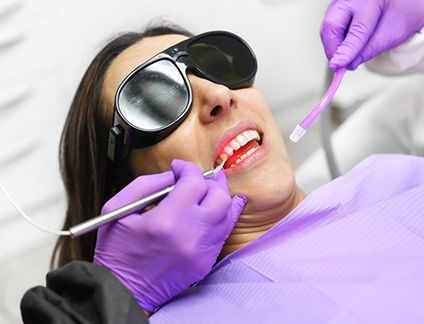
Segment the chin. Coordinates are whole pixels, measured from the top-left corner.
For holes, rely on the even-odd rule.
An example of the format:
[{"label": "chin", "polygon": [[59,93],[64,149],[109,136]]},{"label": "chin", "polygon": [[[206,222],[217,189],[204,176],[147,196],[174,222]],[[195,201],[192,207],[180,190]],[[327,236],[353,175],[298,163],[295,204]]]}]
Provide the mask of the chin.
[{"label": "chin", "polygon": [[231,195],[241,194],[246,196],[247,202],[243,213],[255,212],[274,208],[290,200],[296,187],[294,174],[290,167],[282,167],[281,163],[273,168],[268,167],[255,169],[241,177],[229,177],[228,182]]}]

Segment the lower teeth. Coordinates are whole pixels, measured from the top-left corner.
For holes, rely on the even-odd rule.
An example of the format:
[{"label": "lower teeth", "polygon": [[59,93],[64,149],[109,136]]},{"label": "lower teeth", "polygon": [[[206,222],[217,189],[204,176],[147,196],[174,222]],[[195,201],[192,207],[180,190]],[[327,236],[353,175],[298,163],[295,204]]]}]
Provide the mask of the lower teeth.
[{"label": "lower teeth", "polygon": [[239,163],[243,160],[248,156],[250,156],[254,152],[260,147],[257,147],[253,148],[241,156],[240,159],[237,159],[236,163],[230,166],[230,167],[234,167],[235,165]]}]

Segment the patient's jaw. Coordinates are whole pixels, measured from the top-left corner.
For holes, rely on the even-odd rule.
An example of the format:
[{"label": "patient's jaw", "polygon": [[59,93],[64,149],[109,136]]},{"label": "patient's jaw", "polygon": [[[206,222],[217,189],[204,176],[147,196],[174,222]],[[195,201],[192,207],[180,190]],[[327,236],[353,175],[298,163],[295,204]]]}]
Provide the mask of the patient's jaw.
[{"label": "patient's jaw", "polygon": [[[304,197],[296,186],[289,158],[283,140],[265,100],[258,90],[252,87],[233,90],[194,75],[188,75],[193,91],[193,102],[191,110],[185,121],[169,136],[160,142],[150,147],[132,151],[129,157],[134,173],[138,175],[157,173],[169,170],[173,159],[181,159],[194,162],[204,171],[213,167],[225,160],[225,170],[231,195],[239,194],[245,195],[248,201],[241,216],[224,248],[223,253],[229,253],[248,243],[259,236],[275,224],[297,206]],[[136,67],[159,52],[183,40],[186,36],[176,35],[165,35],[147,38],[128,48],[116,58],[109,68],[103,86],[103,97],[113,108],[114,95],[119,85],[128,74]]]}]

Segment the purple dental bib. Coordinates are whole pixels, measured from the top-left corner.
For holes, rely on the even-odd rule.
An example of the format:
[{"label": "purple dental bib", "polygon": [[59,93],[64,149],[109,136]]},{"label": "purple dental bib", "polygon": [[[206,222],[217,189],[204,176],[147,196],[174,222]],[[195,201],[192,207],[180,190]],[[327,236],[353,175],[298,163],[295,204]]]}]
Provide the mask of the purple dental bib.
[{"label": "purple dental bib", "polygon": [[255,241],[225,258],[215,266],[206,278],[173,299],[150,317],[150,323],[233,323],[424,323],[424,158],[400,155],[375,155],[364,160],[347,174],[318,189],[311,194],[290,214],[279,223]]}]

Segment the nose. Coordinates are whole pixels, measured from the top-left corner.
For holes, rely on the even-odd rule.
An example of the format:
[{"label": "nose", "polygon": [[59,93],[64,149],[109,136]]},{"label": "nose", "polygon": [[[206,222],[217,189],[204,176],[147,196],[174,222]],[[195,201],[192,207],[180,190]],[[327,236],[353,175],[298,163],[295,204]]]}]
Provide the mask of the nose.
[{"label": "nose", "polygon": [[203,78],[190,74],[188,76],[191,84],[193,95],[192,112],[196,111],[199,117],[200,121],[206,124],[212,122],[229,114],[232,110],[237,108],[237,104],[238,102],[236,92],[223,85],[215,83]]}]

